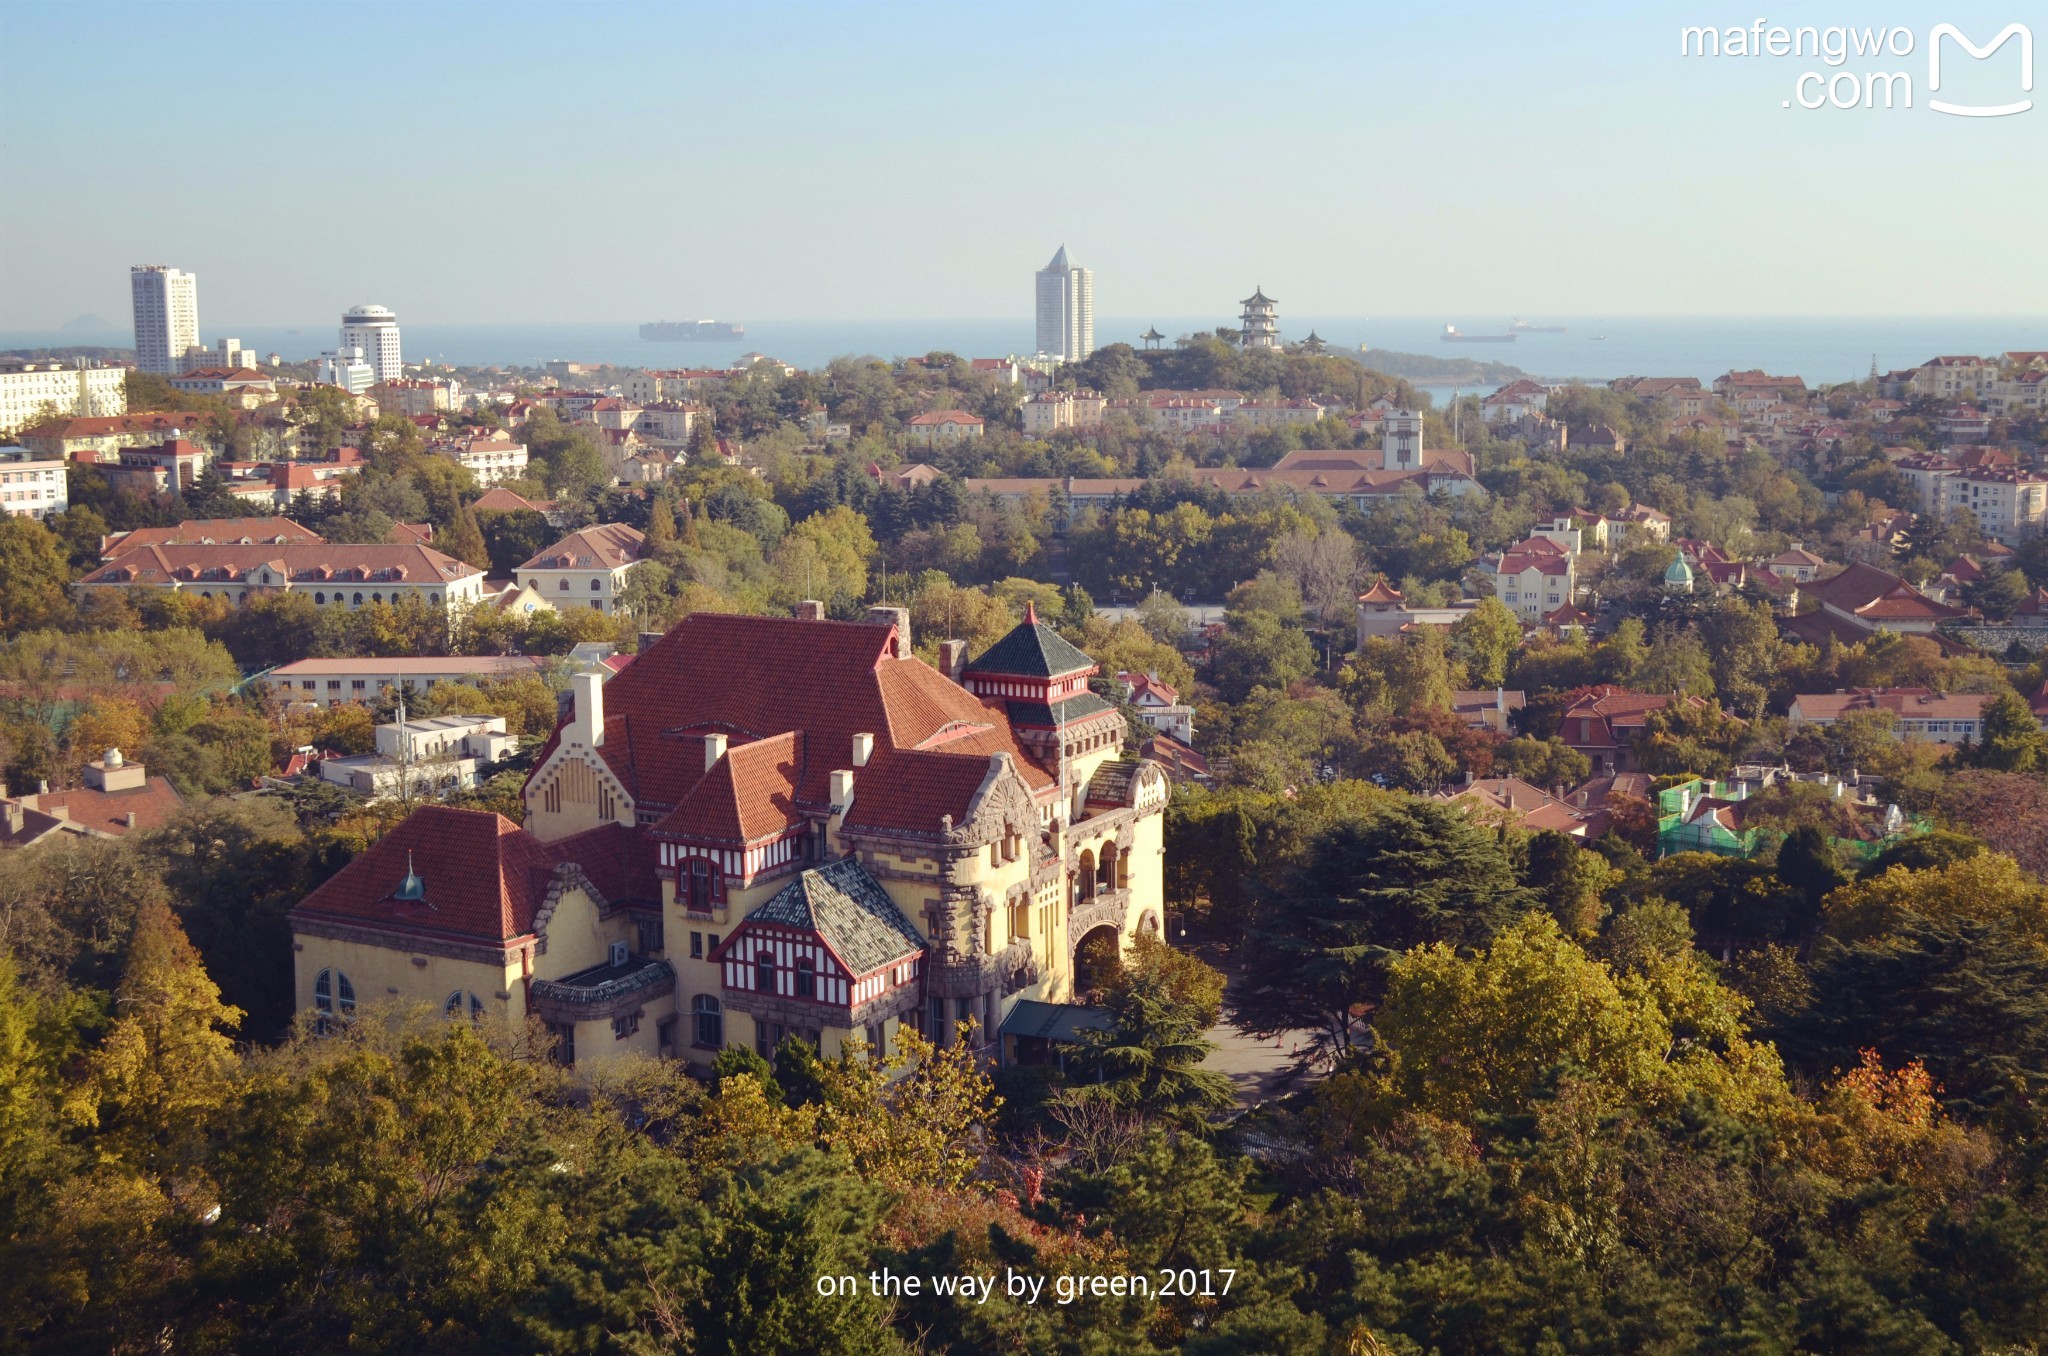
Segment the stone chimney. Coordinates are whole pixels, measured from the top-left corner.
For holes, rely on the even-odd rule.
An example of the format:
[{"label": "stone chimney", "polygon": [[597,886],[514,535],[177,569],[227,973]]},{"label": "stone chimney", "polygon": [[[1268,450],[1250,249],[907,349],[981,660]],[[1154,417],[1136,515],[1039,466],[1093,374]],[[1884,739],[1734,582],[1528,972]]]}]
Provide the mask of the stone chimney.
[{"label": "stone chimney", "polygon": [[20,832],[24,826],[26,809],[19,801],[9,800],[4,803],[4,816],[7,833],[11,834]]},{"label": "stone chimney", "polygon": [[830,778],[830,798],[833,809],[841,814],[853,801],[855,771],[843,769],[832,771]]},{"label": "stone chimney", "polygon": [[802,621],[821,621],[826,617],[823,601],[807,599],[797,602],[795,614],[796,619]]},{"label": "stone chimney", "polygon": [[572,716],[564,734],[565,741],[575,741],[593,749],[602,745],[604,731],[603,672],[576,673],[572,678],[573,700]]},{"label": "stone chimney", "polygon": [[896,628],[896,642],[892,652],[896,658],[908,658],[912,652],[909,608],[903,607],[877,605],[868,607],[866,614],[867,622],[878,624],[893,624]]},{"label": "stone chimney", "polygon": [[852,736],[852,762],[855,769],[864,768],[870,759],[874,748],[875,736],[871,733],[857,733]]},{"label": "stone chimney", "polygon": [[722,732],[704,735],[704,769],[708,772],[725,755],[728,745],[728,736]]},{"label": "stone chimney", "polygon": [[967,660],[968,641],[958,639],[949,639],[941,642],[939,648],[939,669],[948,678],[956,683],[962,683]]}]

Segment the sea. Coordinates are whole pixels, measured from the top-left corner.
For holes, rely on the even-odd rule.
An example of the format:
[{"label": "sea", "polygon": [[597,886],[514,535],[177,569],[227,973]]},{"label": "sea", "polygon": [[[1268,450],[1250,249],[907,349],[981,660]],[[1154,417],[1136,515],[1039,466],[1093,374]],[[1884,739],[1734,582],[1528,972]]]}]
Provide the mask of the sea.
[{"label": "sea", "polygon": [[[1994,354],[2013,349],[2048,350],[2048,315],[1873,317],[1585,316],[1283,316],[1282,339],[1292,341],[1314,332],[1334,348],[1373,349],[1511,365],[1536,378],[1602,381],[1628,375],[1714,377],[1732,369],[1754,368],[1803,378],[1811,385],[1859,379],[1870,372],[1913,366],[1941,354]],[[905,357],[943,350],[968,358],[1030,353],[1034,343],[1029,316],[1016,319],[950,319],[857,321],[747,320],[745,339],[710,342],[641,341],[637,322],[595,324],[457,325],[402,321],[404,355],[410,361],[432,360],[458,366],[536,365],[552,360],[640,367],[724,367],[746,352],[760,352],[807,369],[842,356]],[[324,326],[226,325],[204,327],[207,343],[229,335],[260,352],[303,361],[335,345],[335,331]],[[1233,323],[1230,317],[1116,316],[1097,321],[1096,343],[1132,342],[1150,327],[1174,337]],[[70,330],[0,333],[0,349],[82,344],[130,345],[130,334]],[[1468,334],[1505,334],[1514,318],[1531,325],[1564,327],[1559,333],[1522,333],[1508,343],[1447,343],[1440,340],[1446,324]]]}]

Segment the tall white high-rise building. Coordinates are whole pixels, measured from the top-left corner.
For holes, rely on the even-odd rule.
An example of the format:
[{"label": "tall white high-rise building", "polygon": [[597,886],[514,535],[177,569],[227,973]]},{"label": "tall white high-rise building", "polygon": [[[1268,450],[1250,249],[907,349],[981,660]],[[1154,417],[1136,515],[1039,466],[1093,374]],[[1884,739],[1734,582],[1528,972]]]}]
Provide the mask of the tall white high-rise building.
[{"label": "tall white high-rise building", "polygon": [[135,342],[139,371],[173,376],[181,372],[185,353],[200,344],[196,299],[196,275],[160,265],[132,267],[131,274]]},{"label": "tall white high-rise building", "polygon": [[1086,358],[1093,352],[1093,271],[1070,265],[1063,245],[1047,266],[1036,274],[1036,344],[1038,352],[1072,363]]},{"label": "tall white high-rise building", "polygon": [[382,305],[354,306],[343,315],[337,352],[359,349],[373,370],[377,381],[390,381],[402,379],[403,369],[400,348],[400,333],[394,312]]}]

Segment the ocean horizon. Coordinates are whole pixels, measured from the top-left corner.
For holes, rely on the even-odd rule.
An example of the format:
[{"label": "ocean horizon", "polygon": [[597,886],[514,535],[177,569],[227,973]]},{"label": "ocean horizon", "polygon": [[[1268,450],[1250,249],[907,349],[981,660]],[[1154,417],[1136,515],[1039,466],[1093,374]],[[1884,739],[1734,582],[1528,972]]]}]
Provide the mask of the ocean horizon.
[{"label": "ocean horizon", "polygon": [[[1603,381],[1629,375],[1715,377],[1731,369],[1755,368],[1803,377],[1811,386],[1857,379],[1871,371],[1913,366],[1941,354],[1992,354],[2015,349],[2048,349],[2048,316],[1807,317],[1490,315],[1386,316],[1289,315],[1282,310],[1282,337],[1290,342],[1314,332],[1336,349],[1373,349],[1507,364],[1544,379]],[[748,322],[745,339],[713,342],[642,341],[637,322],[498,325],[406,323],[400,311],[405,357],[462,366],[531,365],[557,360],[641,367],[726,366],[744,353],[758,351],[804,368],[818,367],[841,356],[905,357],[945,350],[969,358],[1029,354],[1033,337],[1029,319],[965,319]],[[225,324],[203,327],[206,343],[229,335],[259,352],[302,361],[334,346],[336,333],[327,327]],[[1233,323],[1228,314],[1216,317],[1106,316],[1096,327],[1097,344],[1132,343],[1149,327],[1174,337]],[[129,332],[0,331],[0,349],[77,345],[130,346]],[[1442,343],[1446,324],[1468,334],[1502,334],[1516,318],[1532,325],[1565,327],[1562,333],[1520,333],[1513,343]]]}]

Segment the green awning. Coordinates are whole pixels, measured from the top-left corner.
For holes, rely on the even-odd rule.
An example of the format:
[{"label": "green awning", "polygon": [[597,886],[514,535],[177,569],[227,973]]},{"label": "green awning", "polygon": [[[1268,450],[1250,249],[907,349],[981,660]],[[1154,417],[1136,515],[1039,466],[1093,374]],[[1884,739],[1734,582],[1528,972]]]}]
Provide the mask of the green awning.
[{"label": "green awning", "polygon": [[1003,1019],[1000,1030],[1002,1035],[1043,1039],[1066,1043],[1078,1043],[1085,1032],[1109,1029],[1113,1018],[1107,1010],[1091,1006],[1048,1003],[1034,1000],[1019,1000]]}]

